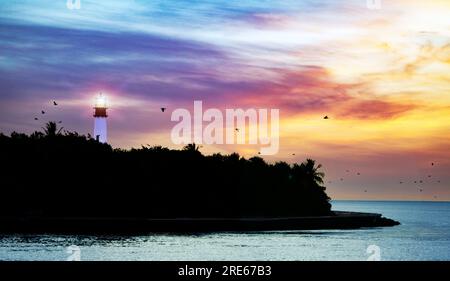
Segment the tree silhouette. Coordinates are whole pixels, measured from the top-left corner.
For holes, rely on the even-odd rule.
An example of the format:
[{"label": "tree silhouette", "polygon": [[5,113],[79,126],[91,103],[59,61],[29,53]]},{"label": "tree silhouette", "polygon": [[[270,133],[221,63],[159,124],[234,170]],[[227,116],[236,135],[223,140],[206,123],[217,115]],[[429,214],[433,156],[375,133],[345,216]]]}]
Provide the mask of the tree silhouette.
[{"label": "tree silhouette", "polygon": [[53,137],[60,134],[63,128],[62,126],[59,130],[58,130],[56,122],[48,122],[43,129],[46,136],[51,137]]},{"label": "tree silhouette", "polygon": [[324,173],[318,170],[322,167],[321,163],[316,166],[315,160],[309,159],[308,158],[305,162],[301,163],[300,167],[299,167],[302,174],[303,175],[308,179],[314,183],[315,185],[319,186],[323,183],[323,179],[325,175]]},{"label": "tree silhouette", "polygon": [[199,152],[200,146],[199,146],[194,143],[190,143],[192,144],[188,144],[182,148],[184,149],[182,150],[193,152]]},{"label": "tree silhouette", "polygon": [[0,154],[4,163],[9,163],[3,168],[2,187],[1,193],[4,203],[0,204],[0,216],[15,217],[19,218],[30,215],[56,217],[143,217],[147,218],[212,217],[263,217],[317,215],[332,214],[328,196],[323,185],[324,174],[320,171],[322,165],[316,165],[315,160],[307,159],[304,163],[291,165],[284,162],[268,163],[259,157],[247,159],[236,153],[225,155],[218,153],[206,156],[199,151],[200,147],[194,143],[187,145],[181,150],[174,150],[159,146],[152,147],[146,146],[136,149],[113,149],[110,145],[101,143],[90,137],[58,128],[55,122],[48,122],[42,131],[27,135],[14,132],[9,136],[0,133]]}]

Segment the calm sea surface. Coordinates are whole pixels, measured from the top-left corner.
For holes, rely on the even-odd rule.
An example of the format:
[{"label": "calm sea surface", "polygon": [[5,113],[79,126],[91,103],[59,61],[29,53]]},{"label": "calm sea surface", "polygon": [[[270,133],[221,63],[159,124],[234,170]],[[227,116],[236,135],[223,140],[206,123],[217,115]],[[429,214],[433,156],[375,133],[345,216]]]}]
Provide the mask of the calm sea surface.
[{"label": "calm sea surface", "polygon": [[375,252],[367,254],[367,248],[371,245],[378,247],[380,260],[450,260],[450,203],[428,202],[379,202],[357,201],[333,201],[333,210],[340,210],[382,213],[385,216],[400,221],[402,225],[390,228],[370,228],[354,230],[280,231],[243,233],[173,234],[154,234],[142,236],[98,236],[76,235],[0,235],[0,260],[66,260],[70,255],[69,246],[74,245],[78,246],[80,260],[254,260],[365,260]]}]

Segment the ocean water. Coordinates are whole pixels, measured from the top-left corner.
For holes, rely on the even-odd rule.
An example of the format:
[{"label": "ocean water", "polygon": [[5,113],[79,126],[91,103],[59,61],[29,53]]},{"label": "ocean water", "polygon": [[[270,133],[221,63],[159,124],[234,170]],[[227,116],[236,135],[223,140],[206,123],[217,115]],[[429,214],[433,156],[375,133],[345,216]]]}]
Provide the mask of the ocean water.
[{"label": "ocean water", "polygon": [[383,260],[450,260],[450,202],[423,202],[333,201],[333,210],[340,210],[381,213],[387,217],[400,221],[403,225],[386,228],[368,228],[352,230],[279,231],[257,232],[244,233],[240,232],[180,234],[151,234],[143,236],[104,236],[70,235],[0,235],[0,260],[43,260],[47,261],[82,260],[141,260],[145,261],[158,260],[344,260],[363,261],[368,259]]}]

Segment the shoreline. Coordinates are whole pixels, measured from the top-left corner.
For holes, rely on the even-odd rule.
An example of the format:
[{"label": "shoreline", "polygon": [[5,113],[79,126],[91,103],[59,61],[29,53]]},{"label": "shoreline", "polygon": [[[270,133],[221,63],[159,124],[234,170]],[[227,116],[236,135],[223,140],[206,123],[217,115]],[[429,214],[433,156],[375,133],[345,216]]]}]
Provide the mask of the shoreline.
[{"label": "shoreline", "polygon": [[356,229],[366,227],[389,227],[401,224],[378,213],[369,213],[338,211],[333,211],[334,215],[322,216],[292,217],[271,217],[265,218],[261,217],[247,218],[78,218],[74,217],[68,218],[39,218],[35,217],[9,218],[0,218],[0,233],[63,233],[76,234],[80,233],[111,234],[139,234],[157,232],[172,232],[176,233],[191,232],[216,232],[239,231],[266,231],[289,230],[310,230],[333,229]]}]

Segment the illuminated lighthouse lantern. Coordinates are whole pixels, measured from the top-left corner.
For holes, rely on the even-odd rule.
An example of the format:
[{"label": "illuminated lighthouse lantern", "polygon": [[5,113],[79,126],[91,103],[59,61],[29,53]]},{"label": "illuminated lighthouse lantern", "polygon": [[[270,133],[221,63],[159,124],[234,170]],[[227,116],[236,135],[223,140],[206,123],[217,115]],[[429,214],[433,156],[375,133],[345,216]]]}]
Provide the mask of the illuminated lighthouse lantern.
[{"label": "illuminated lighthouse lantern", "polygon": [[94,136],[96,140],[102,143],[106,143],[107,141],[107,109],[106,100],[102,93],[100,93],[100,94],[96,99],[96,101],[94,109],[94,115],[93,115],[95,119],[94,128]]}]

